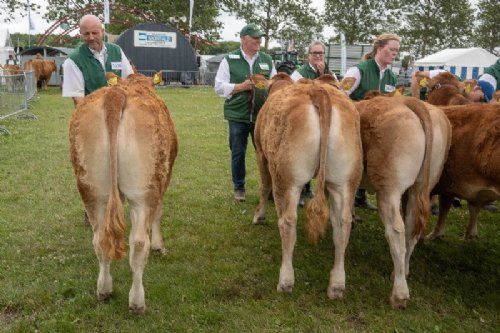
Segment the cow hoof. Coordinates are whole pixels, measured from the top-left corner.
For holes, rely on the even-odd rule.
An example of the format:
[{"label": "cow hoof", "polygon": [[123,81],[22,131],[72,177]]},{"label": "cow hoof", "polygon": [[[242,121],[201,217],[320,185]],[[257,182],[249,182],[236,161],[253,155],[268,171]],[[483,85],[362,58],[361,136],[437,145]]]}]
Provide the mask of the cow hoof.
[{"label": "cow hoof", "polygon": [[98,291],[97,295],[97,299],[100,301],[103,301],[109,299],[112,293],[112,292],[99,293]]},{"label": "cow hoof", "polygon": [[343,299],[344,297],[344,288],[338,287],[334,287],[332,288],[328,288],[327,293],[328,297],[333,300],[339,299]]},{"label": "cow hoof", "polygon": [[129,312],[136,315],[144,315],[145,313],[145,306],[129,305]]},{"label": "cow hoof", "polygon": [[438,239],[442,239],[444,236],[443,234],[439,234],[431,233],[426,236],[425,236],[424,240],[426,241],[430,241]]},{"label": "cow hoof", "polygon": [[476,235],[465,235],[464,237],[464,241],[469,242],[471,242],[477,240],[478,236]]},{"label": "cow hoof", "polygon": [[266,219],[265,216],[263,217],[254,217],[253,221],[251,222],[255,225],[261,224],[264,223],[265,219]]},{"label": "cow hoof", "polygon": [[166,248],[162,247],[160,248],[152,248],[152,250],[156,253],[161,256],[163,256],[167,254],[167,252]]},{"label": "cow hoof", "polygon": [[406,309],[408,299],[401,299],[393,295],[390,299],[390,302],[393,309]]},{"label": "cow hoof", "polygon": [[277,286],[277,290],[278,292],[282,292],[291,293],[293,289],[293,285],[291,284],[278,284]]}]

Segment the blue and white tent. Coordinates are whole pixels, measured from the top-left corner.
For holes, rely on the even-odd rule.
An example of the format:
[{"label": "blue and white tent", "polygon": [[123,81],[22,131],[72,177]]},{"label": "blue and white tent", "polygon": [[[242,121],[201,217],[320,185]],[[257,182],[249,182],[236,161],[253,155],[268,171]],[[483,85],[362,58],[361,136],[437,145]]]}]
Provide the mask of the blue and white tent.
[{"label": "blue and white tent", "polygon": [[420,70],[444,69],[458,76],[462,79],[477,79],[483,72],[485,67],[488,67],[495,63],[498,58],[496,56],[481,48],[462,48],[460,49],[446,49],[430,55],[416,61],[414,67]]}]

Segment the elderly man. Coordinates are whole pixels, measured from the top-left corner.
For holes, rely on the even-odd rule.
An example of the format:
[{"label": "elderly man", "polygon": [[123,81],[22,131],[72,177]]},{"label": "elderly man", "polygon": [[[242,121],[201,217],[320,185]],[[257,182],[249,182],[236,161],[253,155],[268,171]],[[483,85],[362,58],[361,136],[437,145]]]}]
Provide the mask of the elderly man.
[{"label": "elderly man", "polygon": [[104,30],[102,23],[99,18],[93,15],[86,15],[81,18],[79,25],[81,38],[83,42],[75,51],[70,54],[68,59],[63,63],[63,88],[62,93],[63,97],[72,97],[74,102],[75,106],[87,95],[98,89],[107,85],[106,72],[112,72],[121,77],[125,78],[134,72],[126,56],[118,45],[103,42]]},{"label": "elderly man", "polygon": [[234,189],[234,199],[238,202],[245,201],[245,177],[246,173],[245,158],[248,136],[251,135],[253,141],[254,126],[257,114],[267,95],[259,89],[254,89],[254,85],[250,79],[251,74],[263,74],[268,80],[276,73],[270,56],[259,50],[263,34],[255,24],[248,24],[240,31],[241,43],[241,48],[229,54],[222,60],[215,78],[215,90],[218,95],[225,98],[224,107],[224,118],[229,122],[229,144],[231,152],[231,166]]}]

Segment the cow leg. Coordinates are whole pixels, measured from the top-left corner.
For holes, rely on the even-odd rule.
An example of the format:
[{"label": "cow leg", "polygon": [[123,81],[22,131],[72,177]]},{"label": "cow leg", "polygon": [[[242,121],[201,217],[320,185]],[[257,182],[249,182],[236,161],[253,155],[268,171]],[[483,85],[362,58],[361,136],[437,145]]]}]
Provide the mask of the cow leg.
[{"label": "cow leg", "polygon": [[151,249],[156,252],[162,255],[166,254],[166,250],[164,244],[164,240],[162,235],[160,226],[163,213],[163,205],[161,201],[157,207],[156,213],[155,213],[152,225],[151,238]]},{"label": "cow leg", "polygon": [[471,240],[477,237],[478,233],[477,228],[477,221],[478,215],[481,209],[481,206],[476,205],[471,203],[472,202],[468,202],[469,214],[469,221],[464,238],[464,240]]},{"label": "cow leg", "polygon": [[327,292],[329,299],[339,299],[343,298],[345,289],[345,270],[344,266],[345,252],[349,239],[352,221],[351,208],[354,202],[354,192],[349,190],[350,189],[346,186],[340,190],[341,191],[329,189],[330,195],[332,195],[333,200],[330,201],[330,219],[333,229],[333,239],[335,247],[335,255],[334,266],[330,273],[330,278]]},{"label": "cow leg", "polygon": [[266,209],[268,199],[270,194],[272,190],[272,182],[268,167],[268,163],[266,159],[261,152],[257,152],[257,163],[259,168],[261,181],[260,184],[260,194],[259,203],[256,209],[252,223],[254,224],[258,224],[262,223],[265,219]]},{"label": "cow leg", "polygon": [[88,212],[89,220],[92,226],[93,232],[93,246],[99,262],[99,273],[97,281],[97,296],[98,300],[106,300],[112,293],[112,278],[110,272],[110,268],[111,260],[107,258],[100,244],[99,231],[100,226],[103,222],[106,208],[106,202],[102,202],[100,205],[98,204],[93,207],[86,206],[86,211]]},{"label": "cow leg", "polygon": [[151,208],[142,203],[137,205],[132,204],[131,213],[132,226],[129,241],[130,251],[129,262],[133,275],[133,282],[129,294],[129,308],[131,312],[138,314],[143,314],[145,311],[145,303],[144,290],[142,282],[143,273],[147,260],[149,254],[150,246],[149,231],[150,221],[156,211],[156,207]]},{"label": "cow leg", "polygon": [[382,193],[377,197],[379,212],[382,220],[385,226],[385,235],[390,247],[390,251],[394,266],[394,281],[392,293],[390,301],[393,308],[405,308],[409,295],[409,291],[406,280],[405,273],[405,255],[406,251],[405,236],[405,227],[399,210],[401,195],[394,193],[391,195]]},{"label": "cow leg", "polygon": [[440,195],[439,200],[439,213],[438,220],[435,227],[433,231],[424,238],[427,240],[432,240],[443,237],[444,233],[444,227],[447,215],[451,207],[453,201],[453,197],[448,196],[444,195]]},{"label": "cow leg", "polygon": [[293,256],[293,252],[296,240],[297,206],[302,186],[301,186],[285,192],[284,198],[278,191],[274,191],[275,197],[275,201],[278,214],[278,224],[281,238],[282,248],[282,261],[280,269],[279,282],[277,286],[277,292],[291,292],[294,285],[294,271],[292,262]]},{"label": "cow leg", "polygon": [[[406,245],[405,262],[405,275],[408,276],[409,274],[409,262],[415,246],[418,241],[421,237],[420,234],[414,235],[415,225],[417,218],[416,214],[417,212],[417,197],[412,190],[407,190],[403,196],[403,206],[405,229],[405,241]],[[422,229],[421,234],[425,233]]]}]

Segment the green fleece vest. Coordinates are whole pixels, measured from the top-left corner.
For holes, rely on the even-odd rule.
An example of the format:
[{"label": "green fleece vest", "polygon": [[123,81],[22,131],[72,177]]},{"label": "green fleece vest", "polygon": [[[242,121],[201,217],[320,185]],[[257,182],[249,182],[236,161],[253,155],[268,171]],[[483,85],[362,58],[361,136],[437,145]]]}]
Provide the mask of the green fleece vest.
[{"label": "green fleece vest", "polygon": [[496,78],[497,83],[497,87],[496,85],[495,90],[500,90],[500,59],[498,59],[495,64],[491,66],[484,69],[484,73],[487,74],[491,75]]},{"label": "green fleece vest", "polygon": [[86,44],[82,44],[75,50],[69,56],[75,63],[82,73],[83,75],[85,86],[85,96],[102,87],[107,86],[107,81],[105,76],[106,72],[112,72],[121,77],[121,70],[113,70],[111,63],[117,62],[121,62],[121,49],[117,45],[109,43],[104,43],[107,50],[107,56],[105,66],[105,70],[103,69],[101,64],[94,56]]},{"label": "green fleece vest", "polygon": [[[397,79],[394,73],[389,69],[386,70],[382,79],[380,79],[380,72],[379,68],[377,64],[373,58],[362,62],[357,65],[359,69],[361,76],[360,84],[356,89],[350,96],[352,100],[363,100],[365,93],[371,90],[376,90],[385,93],[392,92],[396,85]],[[393,89],[385,90],[390,87]]]},{"label": "green fleece vest", "polygon": [[[250,110],[249,95],[250,91],[243,91],[235,94],[225,101],[224,106],[224,119],[232,121],[250,123],[255,122],[258,112],[264,103],[267,97],[267,90],[255,88],[253,101],[254,111]],[[250,67],[248,63],[244,58],[240,49],[229,54],[225,58],[229,64],[230,76],[230,83],[238,84],[243,82],[251,77]],[[273,64],[270,56],[260,51],[252,67],[252,74],[260,74],[264,75],[266,79],[269,79]]]},{"label": "green fleece vest", "polygon": [[[303,65],[297,70],[298,73],[302,75],[302,77],[309,79],[315,79],[319,77],[320,76],[318,72],[317,72],[307,63]],[[328,66],[325,63],[325,73],[328,74],[329,74]]]}]

